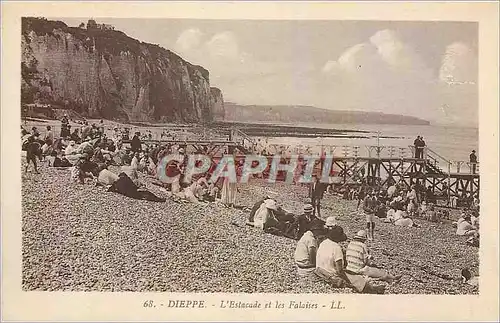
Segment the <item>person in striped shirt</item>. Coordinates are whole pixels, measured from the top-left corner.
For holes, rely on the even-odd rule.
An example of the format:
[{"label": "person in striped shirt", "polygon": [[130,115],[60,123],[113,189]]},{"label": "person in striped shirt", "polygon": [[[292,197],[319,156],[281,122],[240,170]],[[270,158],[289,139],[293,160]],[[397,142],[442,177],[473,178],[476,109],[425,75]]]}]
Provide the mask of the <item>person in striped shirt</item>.
[{"label": "person in striped shirt", "polygon": [[395,276],[382,269],[374,267],[371,261],[373,258],[369,253],[368,248],[365,243],[367,239],[367,234],[365,230],[359,230],[357,233],[349,244],[346,250],[346,259],[347,263],[346,270],[347,273],[364,275],[372,278],[376,278],[391,283],[400,280],[401,275]]}]

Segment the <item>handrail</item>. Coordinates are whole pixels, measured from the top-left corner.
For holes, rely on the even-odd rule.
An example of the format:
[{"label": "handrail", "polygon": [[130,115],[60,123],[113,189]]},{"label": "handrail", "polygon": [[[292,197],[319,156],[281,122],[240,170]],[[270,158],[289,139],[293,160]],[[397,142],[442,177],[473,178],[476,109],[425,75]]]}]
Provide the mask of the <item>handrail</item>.
[{"label": "handrail", "polygon": [[427,151],[427,155],[429,155],[429,151],[431,154],[431,158],[432,156],[435,160],[436,158],[434,157],[437,157],[443,161],[444,161],[448,164],[451,164],[452,162],[441,155],[437,153],[433,150],[427,147],[426,146]]},{"label": "handrail", "polygon": [[239,134],[239,135],[253,144],[255,144],[255,141],[249,136],[240,130],[236,128],[232,129],[234,130],[235,134]]}]

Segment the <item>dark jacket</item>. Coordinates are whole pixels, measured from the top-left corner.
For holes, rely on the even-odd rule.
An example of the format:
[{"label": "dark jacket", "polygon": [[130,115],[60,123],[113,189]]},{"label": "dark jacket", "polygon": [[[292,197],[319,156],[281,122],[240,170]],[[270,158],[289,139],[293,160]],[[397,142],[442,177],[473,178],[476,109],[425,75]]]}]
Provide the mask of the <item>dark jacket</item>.
[{"label": "dark jacket", "polygon": [[142,144],[140,139],[138,135],[134,135],[131,142],[131,150],[137,152],[137,151],[141,151],[142,147]]}]

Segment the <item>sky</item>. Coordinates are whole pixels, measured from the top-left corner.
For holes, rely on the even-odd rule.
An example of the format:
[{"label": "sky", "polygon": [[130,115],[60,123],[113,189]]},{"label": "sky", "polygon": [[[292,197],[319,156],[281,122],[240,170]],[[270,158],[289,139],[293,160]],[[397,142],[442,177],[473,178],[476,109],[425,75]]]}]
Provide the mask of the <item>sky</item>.
[{"label": "sky", "polygon": [[[205,67],[210,72],[210,84],[222,90],[225,101],[251,105],[309,105],[327,109],[369,111],[409,115],[440,123],[477,125],[478,113],[478,94],[477,23],[467,22],[333,21],[297,21],[158,19],[118,19],[98,18],[96,22],[111,24],[128,35],[141,41],[157,44],[176,53],[191,63]],[[87,18],[51,18],[66,22],[70,26],[76,26]]]}]

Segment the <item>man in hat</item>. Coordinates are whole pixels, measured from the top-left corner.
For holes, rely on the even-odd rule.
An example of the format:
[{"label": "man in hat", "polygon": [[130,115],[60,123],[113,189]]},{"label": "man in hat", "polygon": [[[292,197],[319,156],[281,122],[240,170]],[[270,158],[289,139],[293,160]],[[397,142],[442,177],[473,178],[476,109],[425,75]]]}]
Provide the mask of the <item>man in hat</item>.
[{"label": "man in hat", "polygon": [[395,276],[382,269],[374,267],[371,261],[373,258],[369,253],[368,248],[365,243],[367,239],[367,234],[365,230],[359,230],[357,233],[349,244],[346,250],[346,257],[347,263],[346,272],[355,275],[364,275],[368,277],[375,278],[391,283],[400,279],[401,279],[401,275]]},{"label": "man in hat", "polygon": [[319,244],[321,243],[325,236],[325,232],[324,228],[320,227],[313,227],[304,233],[298,242],[294,255],[295,264],[296,264],[299,276],[306,277],[314,277],[310,274],[313,274],[316,267],[316,252]]},{"label": "man in hat", "polygon": [[333,230],[328,230],[326,234],[326,239],[320,243],[316,253],[316,263],[315,274],[322,279],[336,288],[343,288],[348,286],[349,281],[344,270],[344,255],[341,247],[336,240],[338,238]]},{"label": "man in hat", "polygon": [[313,215],[314,207],[310,204],[305,204],[303,208],[303,213],[297,217],[296,222],[296,233],[297,239],[300,239],[302,235],[313,227],[323,227],[325,223],[324,221]]},{"label": "man in hat", "polygon": [[330,235],[331,234],[335,242],[342,242],[347,240],[347,237],[343,229],[337,222],[335,216],[331,216],[326,219],[324,226],[324,227],[327,231]]},{"label": "man in hat", "polygon": [[472,174],[476,174],[477,158],[476,151],[474,150],[472,150],[471,154],[469,156],[469,161],[471,165],[472,169]]},{"label": "man in hat", "polygon": [[132,139],[131,144],[131,150],[136,153],[141,151],[142,149],[142,143],[140,139],[140,132],[138,131],[136,131]]},{"label": "man in hat", "polygon": [[418,137],[414,140],[414,157],[417,158],[421,158],[420,155],[420,150],[419,148],[421,144],[420,136],[416,136]]}]

